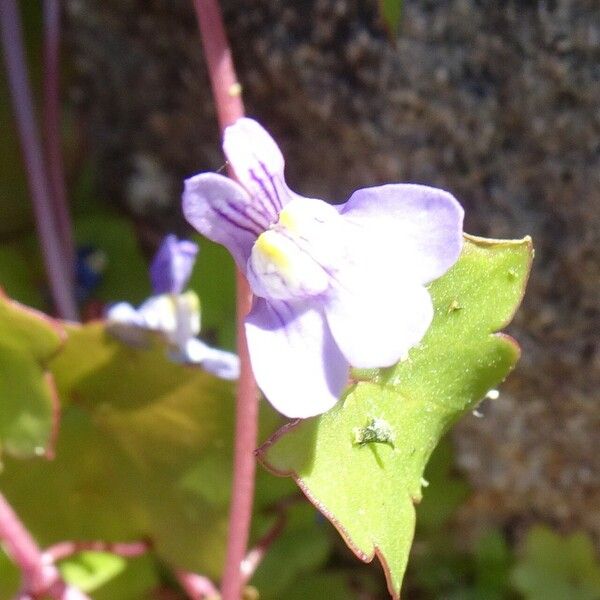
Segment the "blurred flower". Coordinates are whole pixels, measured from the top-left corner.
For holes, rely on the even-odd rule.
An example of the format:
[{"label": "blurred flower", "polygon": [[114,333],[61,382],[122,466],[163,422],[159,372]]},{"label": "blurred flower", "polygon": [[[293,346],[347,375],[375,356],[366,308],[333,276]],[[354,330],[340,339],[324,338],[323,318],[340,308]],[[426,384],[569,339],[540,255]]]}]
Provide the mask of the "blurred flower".
[{"label": "blurred flower", "polygon": [[201,234],[226,246],[249,281],[256,298],[245,323],[252,368],[259,386],[276,409],[290,417],[309,417],[326,411],[336,403],[347,382],[350,365],[361,368],[383,367],[395,364],[422,339],[432,320],[433,307],[425,285],[442,275],[457,259],[461,251],[463,210],[451,194],[438,189],[413,184],[395,184],[357,190],[345,204],[334,207],[320,200],[302,197],[289,189],[284,179],[284,159],[277,145],[261,125],[250,119],[241,119],[225,130],[223,148],[240,184],[216,173],[202,173],[186,180],[183,201],[184,215]]},{"label": "blurred flower", "polygon": [[196,337],[200,331],[200,302],[195,292],[189,291],[183,293],[192,272],[198,250],[198,246],[192,242],[184,240],[180,241],[173,235],[168,235],[164,239],[151,264],[150,273],[153,289],[156,295],[152,296],[137,308],[125,302],[118,303],[111,306],[106,315],[109,331],[123,341],[132,345],[143,346],[148,345],[148,334],[152,332],[162,335],[169,345],[169,356],[174,361],[201,365],[204,369],[222,378],[235,380],[239,375],[239,359],[235,354],[212,348]]}]

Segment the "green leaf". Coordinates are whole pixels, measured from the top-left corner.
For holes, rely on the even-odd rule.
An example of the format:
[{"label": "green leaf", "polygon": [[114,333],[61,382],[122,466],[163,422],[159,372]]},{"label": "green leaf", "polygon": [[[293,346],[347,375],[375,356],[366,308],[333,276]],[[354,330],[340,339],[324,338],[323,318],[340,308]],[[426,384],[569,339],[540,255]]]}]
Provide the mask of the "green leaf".
[{"label": "green leaf", "polygon": [[20,573],[18,569],[6,554],[0,544],[0,599],[9,599],[15,597],[19,589]]},{"label": "green leaf", "polygon": [[220,347],[231,350],[235,349],[235,323],[236,319],[235,290],[235,266],[230,254],[223,246],[196,235],[192,239],[199,244],[200,250],[188,287],[196,292],[201,300],[202,310],[202,318],[201,337]]},{"label": "green leaf", "polygon": [[94,592],[93,596],[94,600],[140,600],[145,599],[150,600],[157,597],[155,594],[151,594],[151,590],[159,585],[160,579],[156,563],[156,559],[150,555],[146,554],[132,559],[128,559],[124,570],[112,578]]},{"label": "green leaf", "polygon": [[0,286],[9,297],[28,306],[42,309],[44,305],[43,298],[36,284],[32,273],[31,264],[24,253],[14,243],[10,245],[6,244],[0,248]]},{"label": "green leaf", "polygon": [[0,457],[5,453],[21,458],[43,455],[52,451],[53,431],[58,405],[53,379],[47,369],[48,362],[59,350],[64,340],[64,333],[58,324],[41,313],[12,301],[0,294]]},{"label": "green leaf", "polygon": [[[331,520],[355,554],[364,561],[371,561],[376,554],[384,566],[390,593],[398,599],[416,522],[414,504],[420,501],[424,467],[442,435],[460,415],[474,407],[487,391],[504,379],[519,357],[518,345],[505,335],[492,335],[509,322],[521,300],[530,267],[532,252],[531,241],[498,241],[467,237],[461,258],[448,273],[430,286],[435,309],[434,321],[422,343],[411,351],[409,359],[389,369],[356,371],[355,376],[359,381],[348,390],[342,402],[321,417],[293,423],[283,428],[260,451],[261,461],[274,473],[293,477],[304,492],[324,515]],[[375,423],[389,443],[357,444],[357,433]]]},{"label": "green leaf", "polygon": [[403,0],[378,0],[380,14],[386,28],[391,35],[395,36],[398,30],[402,11]]},{"label": "green leaf", "polygon": [[[228,522],[234,413],[233,384],[216,378],[200,370],[171,363],[165,357],[165,348],[158,344],[148,351],[130,348],[111,338],[101,322],[80,326],[68,326],[68,340],[64,349],[51,365],[64,407],[55,461],[30,463],[27,469],[20,469],[17,463],[7,461],[5,470],[0,477],[0,486],[13,505],[18,506],[21,517],[43,547],[64,539],[98,539],[110,542],[149,539],[158,556],[172,565],[218,578],[222,567]],[[272,432],[279,419],[272,411],[262,415],[263,436]]]},{"label": "green leaf", "polygon": [[275,600],[288,597],[288,592],[296,586],[298,578],[304,579],[306,575],[323,566],[332,549],[329,527],[326,523],[318,522],[316,510],[309,503],[301,503],[290,507],[286,512],[287,520],[284,532],[272,545],[259,566],[251,583],[259,590],[261,600]]},{"label": "green leaf", "polygon": [[63,578],[68,583],[87,593],[94,591],[118,575],[126,569],[126,560],[122,557],[106,552],[96,552],[89,551],[82,552],[73,557],[61,561],[60,566],[60,571]]},{"label": "green leaf", "polygon": [[562,537],[543,526],[536,526],[529,531],[525,542],[524,553],[512,573],[512,580],[516,588],[526,600],[600,600],[600,567],[592,541],[585,533],[575,533],[569,536]]}]

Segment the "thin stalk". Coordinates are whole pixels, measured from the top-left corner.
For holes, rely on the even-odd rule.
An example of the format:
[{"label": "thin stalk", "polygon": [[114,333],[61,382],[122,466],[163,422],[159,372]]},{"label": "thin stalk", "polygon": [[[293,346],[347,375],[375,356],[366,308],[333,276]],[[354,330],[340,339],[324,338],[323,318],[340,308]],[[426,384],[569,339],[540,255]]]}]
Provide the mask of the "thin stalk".
[{"label": "thin stalk", "polygon": [[69,265],[64,255],[56,224],[52,201],[51,190],[45,168],[42,147],[36,126],[33,102],[25,56],[20,15],[15,0],[0,0],[0,31],[9,87],[27,173],[30,192],[33,202],[37,228],[42,248],[43,257],[53,298],[60,317],[77,320],[77,310],[69,273]]},{"label": "thin stalk", "polygon": [[60,577],[57,569],[53,563],[49,562],[4,496],[0,492],[0,539],[8,555],[20,569],[22,576],[22,588],[17,598],[21,600],[30,600],[40,597],[48,597],[54,600],[90,600],[85,594],[65,584]]},{"label": "thin stalk", "polygon": [[49,177],[52,193],[53,206],[57,227],[63,247],[63,252],[71,268],[71,276],[75,267],[75,253],[71,221],[68,205],[63,164],[61,141],[60,80],[60,66],[61,11],[59,0],[44,0],[44,31],[43,70],[44,74],[43,85],[43,131]]},{"label": "thin stalk", "polygon": [[[245,556],[249,537],[254,489],[255,465],[254,450],[257,444],[258,426],[258,392],[250,364],[243,321],[251,307],[252,295],[245,277],[238,271],[237,276],[237,346],[241,367],[237,390],[233,483],[226,557],[221,588],[222,600],[240,600],[244,583],[241,566]],[[199,25],[204,52],[221,132],[228,126],[244,115],[244,108],[241,96],[241,88],[238,82],[233,63],[231,51],[226,38],[221,12],[217,0],[193,0]],[[234,176],[230,169],[229,176]]]},{"label": "thin stalk", "polygon": [[217,600],[220,598],[218,590],[214,585],[207,577],[184,571],[176,571],[176,578],[190,600]]}]

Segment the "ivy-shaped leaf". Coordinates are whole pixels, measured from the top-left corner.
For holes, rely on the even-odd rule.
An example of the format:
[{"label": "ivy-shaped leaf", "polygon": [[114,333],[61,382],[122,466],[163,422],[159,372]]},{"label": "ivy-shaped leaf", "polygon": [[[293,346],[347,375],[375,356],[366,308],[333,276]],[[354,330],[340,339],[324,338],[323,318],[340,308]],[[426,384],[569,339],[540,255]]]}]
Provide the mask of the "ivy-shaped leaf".
[{"label": "ivy-shaped leaf", "polygon": [[[169,564],[218,578],[222,567],[228,526],[234,411],[234,385],[197,369],[172,363],[166,358],[165,349],[159,342],[148,351],[123,345],[108,334],[102,322],[81,326],[67,325],[68,339],[64,349],[51,365],[63,405],[63,413],[55,460],[50,462],[34,461],[23,470],[17,462],[7,460],[4,472],[0,476],[0,487],[41,545],[46,546],[66,539],[103,540],[108,542],[149,539],[158,555]],[[280,418],[272,412],[262,414],[263,436],[271,434]],[[289,481],[284,490],[277,486],[283,495],[295,489]],[[274,498],[261,492],[257,498]]]},{"label": "ivy-shaped leaf", "polygon": [[275,474],[292,476],[307,496],[336,527],[355,554],[364,561],[371,561],[376,554],[384,567],[390,593],[398,599],[415,527],[415,505],[421,498],[424,467],[442,435],[459,416],[476,405],[488,390],[503,380],[517,361],[520,349],[512,339],[497,332],[509,322],[521,300],[531,263],[532,251],[530,238],[520,241],[501,241],[467,237],[462,255],[453,268],[430,287],[435,309],[434,321],[422,343],[411,351],[408,360],[388,369],[355,372],[356,382],[334,409],[317,418],[294,422],[283,428],[259,450],[259,458]]},{"label": "ivy-shaped leaf", "polygon": [[525,543],[523,555],[512,572],[512,580],[517,590],[528,600],[600,600],[600,564],[592,541],[589,536],[582,532],[577,532],[565,537],[560,536],[544,526],[535,526],[528,533]]},{"label": "ivy-shaped leaf", "polygon": [[56,322],[41,313],[10,300],[0,292],[0,459],[4,453],[20,458],[51,454],[59,408],[53,379],[47,368],[48,362],[59,350],[64,340],[64,332]]}]

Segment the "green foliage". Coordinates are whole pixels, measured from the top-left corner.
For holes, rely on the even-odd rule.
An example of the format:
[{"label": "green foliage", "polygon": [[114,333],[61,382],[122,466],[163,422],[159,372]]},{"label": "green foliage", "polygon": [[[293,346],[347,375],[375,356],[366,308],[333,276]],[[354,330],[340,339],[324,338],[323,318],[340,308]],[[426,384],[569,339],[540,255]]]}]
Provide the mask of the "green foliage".
[{"label": "green foliage", "polygon": [[54,322],[40,313],[0,296],[0,457],[4,453],[21,458],[43,455],[51,449],[54,419],[58,406],[53,380],[47,369],[48,362],[59,349],[64,338],[61,328]]},{"label": "green foliage", "polygon": [[119,556],[106,552],[97,552],[88,551],[82,552],[71,558],[63,560],[60,565],[60,572],[65,581],[87,593],[95,590],[121,573],[126,569],[126,560]]},{"label": "green foliage", "polygon": [[10,297],[28,306],[40,309],[45,305],[41,294],[35,283],[34,278],[28,258],[16,244],[0,246],[0,288]]},{"label": "green foliage", "polygon": [[452,473],[453,465],[453,454],[449,440],[444,438],[436,448],[426,466],[424,479],[427,483],[422,500],[416,507],[417,519],[417,529],[426,532],[438,532],[442,526],[446,524],[455,511],[466,498],[469,492],[469,488],[463,480]]},{"label": "green foliage", "polygon": [[[227,528],[233,428],[233,385],[196,369],[174,364],[166,360],[164,347],[157,344],[152,350],[139,350],[127,347],[111,338],[100,322],[83,326],[68,326],[68,339],[64,349],[51,365],[64,408],[55,459],[51,462],[34,461],[25,469],[7,459],[5,471],[0,476],[0,487],[43,546],[65,539],[100,539],[108,542],[150,538],[159,557],[177,567],[197,571],[217,579],[222,566]],[[278,419],[271,411],[262,416],[263,436],[273,430]]]},{"label": "green foliage", "polygon": [[190,281],[189,288],[195,291],[201,300],[202,314],[201,337],[222,348],[233,350],[235,346],[235,324],[236,320],[235,291],[235,266],[230,254],[224,247],[195,234],[192,239],[199,244],[200,250]]},{"label": "green foliage", "polygon": [[261,600],[277,600],[281,598],[287,598],[292,590],[296,588],[299,582],[305,579],[306,575],[315,571],[323,566],[331,553],[332,546],[328,524],[318,521],[316,512],[312,506],[306,503],[301,503],[289,508],[287,512],[287,522],[284,532],[272,545],[252,580],[252,585],[259,590]]},{"label": "green foliage", "polygon": [[512,573],[512,579],[515,587],[526,600],[600,600],[600,564],[596,556],[593,544],[589,537],[583,533],[575,533],[569,536],[562,537],[543,526],[536,526],[529,531],[525,543],[523,554]]},{"label": "green foliage", "polygon": [[106,302],[125,301],[136,304],[140,303],[150,295],[150,283],[147,270],[147,262],[142,255],[136,241],[136,237],[132,225],[119,216],[108,211],[101,211],[77,218],[74,224],[76,242],[80,246],[88,245],[105,253],[106,257],[106,266],[102,282],[98,289],[93,292],[95,297]]},{"label": "green foliage", "polygon": [[[468,237],[460,260],[446,275],[432,284],[431,292],[435,308],[434,321],[421,345],[411,351],[409,359],[392,368],[356,372],[357,383],[349,389],[343,401],[332,410],[318,418],[305,420],[284,428],[261,450],[261,461],[276,474],[292,476],[318,509],[331,520],[355,554],[364,561],[370,561],[377,554],[383,564],[391,594],[398,598],[416,523],[414,505],[420,500],[424,467],[441,436],[460,415],[474,407],[487,391],[504,379],[518,358],[518,347],[509,337],[492,334],[509,323],[522,297],[530,266],[532,253],[530,240],[503,242]],[[353,431],[374,419],[385,422],[394,435],[394,444],[373,443],[365,445],[355,444]]]},{"label": "green foliage", "polygon": [[19,588],[20,574],[17,568],[10,560],[0,545],[0,599],[3,600],[13,598],[16,594]]},{"label": "green foliage", "polygon": [[397,33],[402,12],[403,0],[378,0],[379,9],[381,17],[389,33],[393,36]]}]

